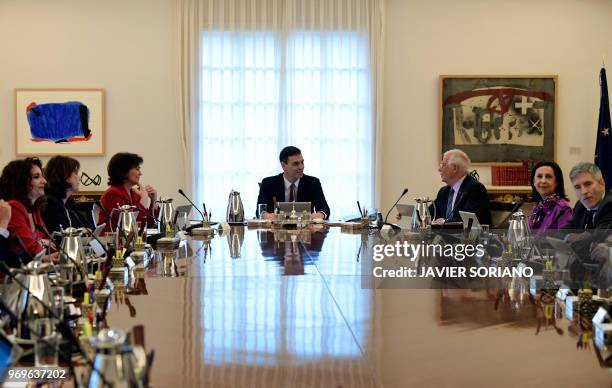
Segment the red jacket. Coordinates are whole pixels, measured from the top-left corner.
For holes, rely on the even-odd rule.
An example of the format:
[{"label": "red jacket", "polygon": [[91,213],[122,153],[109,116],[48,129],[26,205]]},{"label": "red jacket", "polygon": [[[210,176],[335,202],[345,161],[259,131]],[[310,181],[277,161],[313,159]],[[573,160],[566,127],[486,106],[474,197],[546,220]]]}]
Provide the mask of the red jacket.
[{"label": "red jacket", "polygon": [[[35,255],[44,249],[41,239],[49,238],[37,229],[35,224],[40,224],[45,231],[46,229],[45,224],[41,217],[40,213],[36,211],[29,213],[21,202],[17,200],[9,200],[8,202],[12,209],[11,217],[7,228],[11,235],[19,237],[22,241],[26,249],[30,254]],[[10,245],[13,250],[22,251],[21,247],[15,242]]]},{"label": "red jacket", "polygon": [[[100,202],[106,211],[106,212],[111,213],[114,208],[125,205],[131,205],[137,207],[139,211],[137,217],[137,221],[141,221],[146,218],[147,226],[152,227],[156,225],[154,220],[155,214],[154,210],[156,204],[152,201],[149,209],[145,209],[140,202],[141,198],[139,194],[134,190],[130,190],[129,194],[123,185],[111,185],[105,192],[100,199]],[[98,224],[106,223],[105,232],[111,231],[109,220],[109,214],[106,214],[103,209],[99,214]],[[116,210],[112,215],[112,224],[113,230],[117,228],[118,214]]]}]

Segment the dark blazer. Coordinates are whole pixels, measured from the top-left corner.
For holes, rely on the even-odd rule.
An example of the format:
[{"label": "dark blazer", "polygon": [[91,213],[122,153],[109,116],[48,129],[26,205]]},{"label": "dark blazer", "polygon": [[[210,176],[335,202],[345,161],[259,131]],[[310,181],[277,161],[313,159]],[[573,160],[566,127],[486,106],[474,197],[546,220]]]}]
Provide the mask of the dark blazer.
[{"label": "dark blazer", "polygon": [[82,216],[80,215],[72,198],[68,198],[65,204],[61,199],[53,195],[47,194],[47,203],[45,209],[41,215],[47,228],[50,232],[60,231],[60,225],[65,229],[71,226],[75,228],[87,227],[91,227],[91,225],[87,225]]},{"label": "dark blazer", "polygon": [[[491,225],[491,220],[490,203],[486,189],[483,185],[468,174],[462,183],[457,194],[451,218],[446,222],[462,222],[459,211],[474,212],[481,224]],[[440,189],[434,202],[430,207],[430,212],[433,219],[434,215],[433,208],[435,205],[435,218],[445,218],[448,198],[451,187],[447,185]]]},{"label": "dark blazer", "polygon": [[11,249],[11,245],[8,239],[1,235],[0,236],[0,260],[2,260],[10,267],[16,268],[20,268],[22,264],[27,264],[30,260],[29,255],[24,252],[20,255],[16,253]]},{"label": "dark blazer", "polygon": [[[296,202],[311,202],[313,211],[322,212],[326,214],[327,220],[330,215],[330,209],[326,201],[319,179],[305,174],[300,180],[297,191]],[[276,197],[277,202],[284,202],[285,196],[285,189],[283,175],[282,173],[278,175],[264,178],[260,185],[260,187],[257,204],[267,204],[267,208],[269,212],[273,212],[273,197]]]},{"label": "dark blazer", "polygon": [[[594,219],[594,229],[610,229],[612,226],[612,191],[608,191],[598,206]],[[578,200],[574,207],[572,219],[562,228],[565,229],[569,229],[584,230],[587,222],[586,218],[587,212],[583,204]]]},{"label": "dark blazer", "polygon": [[[587,270],[581,263],[600,264],[591,259],[591,244],[604,241],[609,235],[609,230],[612,225],[612,191],[608,191],[598,206],[594,219],[594,227],[589,234],[588,238],[572,242],[570,245],[576,254],[578,258],[570,267],[571,280],[573,281],[573,286],[581,286],[583,281],[589,277],[593,278],[599,275],[591,270]],[[579,200],[575,205],[572,218],[556,236],[562,238],[566,237],[568,233],[574,232],[579,233],[585,229],[587,213],[586,209]]]}]

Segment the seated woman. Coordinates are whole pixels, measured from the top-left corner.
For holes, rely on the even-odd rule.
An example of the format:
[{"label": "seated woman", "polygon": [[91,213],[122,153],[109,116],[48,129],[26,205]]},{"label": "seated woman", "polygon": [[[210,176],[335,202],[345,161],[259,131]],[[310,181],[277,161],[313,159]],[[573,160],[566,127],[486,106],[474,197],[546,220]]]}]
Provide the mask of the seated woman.
[{"label": "seated woman", "polygon": [[559,165],[554,162],[543,161],[536,164],[531,173],[531,183],[533,199],[536,203],[528,219],[530,227],[534,236],[541,236],[548,230],[556,230],[562,228],[572,217],[572,209],[565,193],[563,175]]},{"label": "seated woman", "polygon": [[[15,241],[11,244],[11,249],[15,251],[21,251],[22,244],[29,257],[40,253],[49,245],[49,234],[39,212],[45,205],[45,187],[46,181],[42,172],[42,164],[38,158],[27,158],[23,160],[15,160],[5,166],[0,177],[0,197],[8,202],[11,207],[11,217],[7,228],[11,236],[16,237],[19,242]],[[57,253],[43,257],[44,260],[53,260],[57,259]]]},{"label": "seated woman", "polygon": [[48,229],[52,232],[71,227],[77,228],[86,227],[90,227],[79,213],[75,203],[71,196],[78,191],[80,186],[79,173],[80,163],[75,159],[68,157],[58,155],[50,159],[45,166],[45,176],[47,180],[47,184],[45,190],[47,197],[47,205],[42,213],[42,217]]},{"label": "seated woman", "polygon": [[[110,187],[104,193],[100,200],[103,207],[99,215],[99,220],[98,224],[106,223],[105,232],[111,231],[111,226],[109,220],[109,216],[113,209],[119,206],[128,205],[134,206],[139,210],[137,218],[137,221],[143,222],[143,220],[151,227],[155,226],[155,215],[157,207],[156,201],[157,195],[156,191],[152,186],[140,184],[140,177],[142,176],[141,167],[143,160],[139,155],[128,153],[117,153],[111,159],[108,164],[107,170],[109,176],[108,183]],[[112,225],[115,229],[118,216],[117,212],[113,214]]]}]

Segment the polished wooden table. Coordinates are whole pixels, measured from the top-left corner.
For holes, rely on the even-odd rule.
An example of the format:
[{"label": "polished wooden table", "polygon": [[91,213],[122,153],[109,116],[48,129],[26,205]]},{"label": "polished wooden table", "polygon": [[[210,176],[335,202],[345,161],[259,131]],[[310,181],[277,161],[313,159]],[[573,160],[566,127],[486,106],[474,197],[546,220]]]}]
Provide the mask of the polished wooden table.
[{"label": "polished wooden table", "polygon": [[576,349],[576,339],[568,334],[568,321],[557,321],[565,333],[559,336],[552,327],[545,327],[536,335],[536,309],[523,294],[512,293],[495,308],[495,295],[489,291],[408,289],[374,290],[361,288],[361,260],[370,260],[362,250],[376,234],[345,234],[338,228],[320,228],[310,231],[282,231],[235,229],[228,236],[215,236],[211,241],[184,241],[178,251],[158,252],[147,268],[143,279],[122,298],[115,298],[109,312],[109,326],[128,329],[137,324],[145,325],[146,347],[157,351],[151,380],[155,387],[383,387],[464,386],[475,387],[508,386],[559,387],[572,386],[611,387],[612,372],[599,366],[593,349]]}]

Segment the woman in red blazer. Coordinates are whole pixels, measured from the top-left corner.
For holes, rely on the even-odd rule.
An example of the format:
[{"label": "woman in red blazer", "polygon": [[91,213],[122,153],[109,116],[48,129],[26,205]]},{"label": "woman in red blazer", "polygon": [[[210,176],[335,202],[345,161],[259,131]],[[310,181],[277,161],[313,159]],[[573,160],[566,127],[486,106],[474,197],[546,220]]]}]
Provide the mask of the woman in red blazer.
[{"label": "woman in red blazer", "polygon": [[[117,153],[110,160],[107,167],[109,177],[108,181],[109,187],[100,199],[103,208],[99,215],[99,219],[98,224],[106,223],[105,232],[111,231],[110,225],[109,216],[113,209],[119,206],[128,205],[134,206],[139,210],[137,220],[141,222],[145,221],[149,227],[155,226],[155,215],[158,209],[156,202],[157,192],[152,186],[140,184],[140,177],[142,176],[141,167],[144,159],[138,155],[130,153]],[[113,229],[116,227],[118,213],[114,211],[113,216]]]},{"label": "woman in red blazer", "polygon": [[[0,197],[5,200],[11,205],[12,211],[11,217],[7,228],[11,236],[18,237],[26,251],[31,255],[39,254],[50,244],[48,232],[40,213],[45,203],[45,187],[46,181],[42,172],[42,164],[38,158],[27,158],[23,160],[15,160],[5,166],[0,177]],[[18,241],[13,241],[10,248],[16,252],[23,250]],[[57,252],[43,257],[43,260],[53,260],[57,259]]]}]

